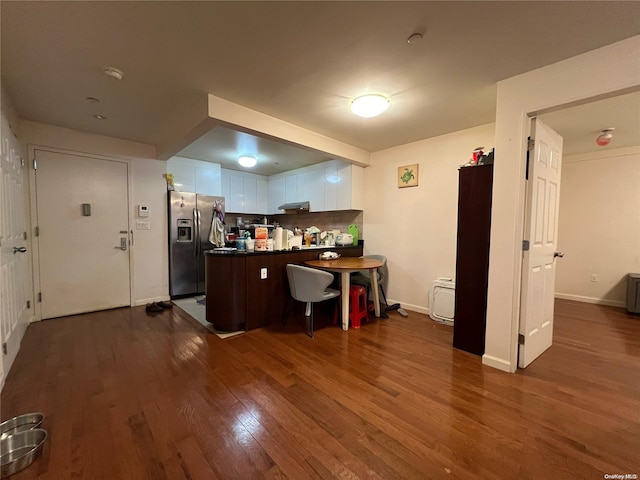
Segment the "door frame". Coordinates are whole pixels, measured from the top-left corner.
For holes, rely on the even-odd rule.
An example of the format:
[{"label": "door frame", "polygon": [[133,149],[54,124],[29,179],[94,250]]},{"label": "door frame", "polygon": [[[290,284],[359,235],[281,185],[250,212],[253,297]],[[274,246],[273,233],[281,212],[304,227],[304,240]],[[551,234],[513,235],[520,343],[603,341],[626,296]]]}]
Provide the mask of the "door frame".
[{"label": "door frame", "polygon": [[39,239],[35,234],[35,228],[38,224],[37,219],[36,172],[33,164],[37,150],[48,151],[48,152],[92,158],[99,160],[118,161],[127,165],[127,215],[130,231],[128,235],[129,243],[128,253],[129,273],[129,306],[134,306],[135,291],[133,270],[135,241],[132,241],[132,232],[135,219],[133,212],[132,203],[133,194],[131,176],[131,159],[82,152],[35,144],[28,144],[29,180],[28,184],[29,196],[29,207],[30,213],[29,218],[31,231],[29,237],[31,255],[33,296],[34,302],[34,321],[42,321],[41,303],[37,299],[41,288],[40,277]]},{"label": "door frame", "polygon": [[528,113],[541,114],[551,108],[560,108],[640,90],[640,58],[637,54],[640,44],[640,34],[611,44],[498,82],[497,87],[495,134],[495,163],[492,214],[485,352],[482,358],[483,364],[508,372],[515,372],[517,368],[517,348],[519,324],[522,233],[524,194],[524,174],[526,139],[528,135]]}]

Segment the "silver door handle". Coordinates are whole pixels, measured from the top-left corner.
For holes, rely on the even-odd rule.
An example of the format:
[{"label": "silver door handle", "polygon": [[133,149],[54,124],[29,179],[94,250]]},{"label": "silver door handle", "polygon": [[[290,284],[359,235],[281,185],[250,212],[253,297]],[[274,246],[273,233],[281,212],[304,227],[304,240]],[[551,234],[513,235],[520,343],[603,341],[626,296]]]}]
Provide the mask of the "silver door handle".
[{"label": "silver door handle", "polygon": [[557,257],[562,258],[564,257],[564,253],[563,252],[559,252],[557,251],[555,252],[554,253],[554,258]]},{"label": "silver door handle", "polygon": [[121,237],[120,242],[120,246],[113,247],[116,249],[123,250],[121,251],[126,251],[127,249],[127,238],[125,237]]},{"label": "silver door handle", "polygon": [[26,247],[13,247],[13,252],[14,254],[19,253],[25,253],[27,251]]}]

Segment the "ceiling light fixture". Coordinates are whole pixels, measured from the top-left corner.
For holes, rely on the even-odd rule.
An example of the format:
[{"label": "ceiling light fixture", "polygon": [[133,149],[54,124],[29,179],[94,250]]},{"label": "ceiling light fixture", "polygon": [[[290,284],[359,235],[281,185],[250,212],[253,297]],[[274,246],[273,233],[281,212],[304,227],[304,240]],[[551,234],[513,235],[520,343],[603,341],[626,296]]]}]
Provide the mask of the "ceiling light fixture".
[{"label": "ceiling light fixture", "polygon": [[124,76],[124,73],[120,70],[114,67],[107,67],[103,69],[103,73],[108,76],[110,77],[118,80],[122,80]]},{"label": "ceiling light fixture", "polygon": [[596,138],[596,141],[597,145],[602,146],[608,146],[611,141],[613,134],[612,132],[616,129],[612,127],[611,128],[607,128],[602,130],[600,135]]},{"label": "ceiling light fixture", "polygon": [[103,115],[99,114],[94,114],[93,117],[99,120],[103,120],[107,119],[107,117]]},{"label": "ceiling light fixture", "polygon": [[89,96],[85,98],[87,99],[86,100],[93,103],[100,103],[100,100],[98,98]]},{"label": "ceiling light fixture", "polygon": [[352,101],[350,107],[353,113],[362,117],[367,118],[375,117],[388,109],[390,102],[385,96],[378,94],[368,94],[356,98]]},{"label": "ceiling light fixture", "polygon": [[249,168],[254,167],[257,163],[257,161],[255,157],[247,155],[243,155],[238,158],[238,162],[241,166]]}]

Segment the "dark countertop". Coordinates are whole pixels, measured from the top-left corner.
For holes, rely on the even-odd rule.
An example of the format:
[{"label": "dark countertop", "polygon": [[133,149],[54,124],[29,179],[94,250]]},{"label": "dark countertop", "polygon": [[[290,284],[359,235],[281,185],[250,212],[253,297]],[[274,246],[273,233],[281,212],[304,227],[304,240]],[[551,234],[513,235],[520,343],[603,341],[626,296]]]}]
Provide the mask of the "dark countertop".
[{"label": "dark countertop", "polygon": [[363,244],[363,240],[359,240],[358,245],[340,246],[324,246],[318,247],[314,246],[310,247],[304,247],[290,250],[270,251],[256,251],[252,252],[222,249],[213,249],[204,251],[204,255],[210,255],[208,256],[219,255],[248,256],[273,255],[302,252],[317,251],[320,253],[324,251],[333,250],[337,251],[358,248],[362,248]]}]

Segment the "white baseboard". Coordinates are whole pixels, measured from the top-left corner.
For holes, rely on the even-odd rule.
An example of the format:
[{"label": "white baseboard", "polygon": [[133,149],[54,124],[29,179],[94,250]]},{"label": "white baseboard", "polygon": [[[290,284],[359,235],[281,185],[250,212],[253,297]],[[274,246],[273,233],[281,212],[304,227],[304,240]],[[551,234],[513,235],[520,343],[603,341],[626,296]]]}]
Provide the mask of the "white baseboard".
[{"label": "white baseboard", "polygon": [[[419,313],[427,314],[428,316],[429,310],[429,309],[421,306],[403,303],[397,300],[388,298],[387,301],[387,305],[391,305],[395,303],[400,303],[403,309]],[[381,301],[383,300],[381,297]]]},{"label": "white baseboard", "polygon": [[603,299],[599,298],[582,296],[578,295],[558,293],[555,293],[555,298],[576,301],[586,303],[603,305],[617,307],[626,307],[625,302],[621,301]]},{"label": "white baseboard", "polygon": [[497,369],[508,373],[512,373],[516,371],[517,366],[512,366],[510,361],[506,360],[496,357],[490,355],[484,354],[482,357],[482,362],[483,364]]}]

